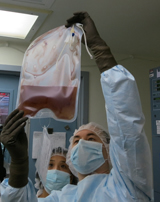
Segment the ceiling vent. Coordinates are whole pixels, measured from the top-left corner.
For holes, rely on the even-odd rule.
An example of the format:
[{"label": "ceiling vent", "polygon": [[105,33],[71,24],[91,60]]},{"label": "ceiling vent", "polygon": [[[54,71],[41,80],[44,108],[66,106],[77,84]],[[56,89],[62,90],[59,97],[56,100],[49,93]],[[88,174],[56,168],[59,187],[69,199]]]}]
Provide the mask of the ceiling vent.
[{"label": "ceiling vent", "polygon": [[51,8],[53,4],[55,1],[56,0],[0,0],[0,2],[8,4],[23,6],[38,8],[49,10],[51,10]]}]

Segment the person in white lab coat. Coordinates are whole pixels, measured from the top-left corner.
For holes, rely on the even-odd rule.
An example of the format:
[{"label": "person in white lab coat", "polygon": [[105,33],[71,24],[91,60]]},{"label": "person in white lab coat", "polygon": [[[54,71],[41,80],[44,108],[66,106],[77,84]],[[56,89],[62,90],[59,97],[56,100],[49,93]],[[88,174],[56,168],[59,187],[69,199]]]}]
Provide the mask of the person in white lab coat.
[{"label": "person in white lab coat", "polygon": [[[53,191],[49,196],[45,198],[45,202],[104,202],[148,202],[153,200],[152,180],[151,155],[148,142],[144,130],[144,124],[145,120],[142,111],[141,104],[135,78],[123,66],[118,65],[108,46],[100,36],[93,21],[86,12],[77,12],[69,20],[68,18],[66,27],[72,26],[75,23],[81,23],[85,32],[88,46],[92,51],[101,75],[101,84],[104,97],[107,116],[109,135],[105,129],[97,124],[91,123],[80,127],[74,134],[70,141],[70,145],[67,159],[70,169],[73,170],[79,179],[77,186],[71,185],[67,185],[60,191]],[[13,159],[13,164],[18,170],[23,166],[23,162],[27,167],[27,156],[23,155],[16,159],[15,157],[16,151],[20,151],[18,139],[24,134],[20,134],[25,124],[26,118],[22,118],[21,112],[16,112],[17,116],[13,113],[9,118],[7,123],[8,127],[4,128],[0,140],[8,147]],[[36,202],[35,194],[33,191],[33,184],[28,180],[26,171],[20,174],[23,176],[23,182],[19,183],[19,178],[12,165],[14,171],[9,182],[10,186],[6,188],[2,194],[2,199],[6,199],[10,202],[15,200],[19,202],[26,201]],[[20,198],[17,194],[21,189],[24,196]],[[11,147],[17,144],[17,150],[14,152]],[[17,126],[13,123],[18,119]],[[112,169],[110,165],[110,159],[112,164]],[[17,163],[21,161],[20,165]],[[17,186],[19,189],[15,189]]]}]

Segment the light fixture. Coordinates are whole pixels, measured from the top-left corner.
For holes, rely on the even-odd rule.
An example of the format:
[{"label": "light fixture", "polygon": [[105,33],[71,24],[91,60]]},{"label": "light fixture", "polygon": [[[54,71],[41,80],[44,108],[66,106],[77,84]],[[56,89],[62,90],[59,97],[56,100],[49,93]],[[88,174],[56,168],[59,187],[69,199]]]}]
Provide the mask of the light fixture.
[{"label": "light fixture", "polygon": [[28,14],[24,13],[14,12],[2,10],[0,10],[0,36],[7,37],[9,37],[21,39],[25,39],[27,35],[38,18],[38,16],[36,15]]}]

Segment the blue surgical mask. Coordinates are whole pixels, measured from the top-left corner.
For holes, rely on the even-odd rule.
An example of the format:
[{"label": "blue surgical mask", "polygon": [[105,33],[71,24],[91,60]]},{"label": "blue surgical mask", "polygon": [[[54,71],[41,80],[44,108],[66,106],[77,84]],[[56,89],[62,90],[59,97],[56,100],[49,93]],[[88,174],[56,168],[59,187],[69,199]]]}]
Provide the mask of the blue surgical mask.
[{"label": "blue surgical mask", "polygon": [[48,194],[49,193],[50,195],[51,191],[56,190],[61,190],[65,185],[70,184],[70,174],[62,171],[56,170],[48,170],[46,178],[46,182],[44,186],[44,187]]},{"label": "blue surgical mask", "polygon": [[77,145],[72,149],[71,154],[71,161],[76,171],[82,174],[89,174],[93,172],[106,162],[103,156],[102,149],[102,144],[97,142],[86,141],[82,139],[81,139]]}]

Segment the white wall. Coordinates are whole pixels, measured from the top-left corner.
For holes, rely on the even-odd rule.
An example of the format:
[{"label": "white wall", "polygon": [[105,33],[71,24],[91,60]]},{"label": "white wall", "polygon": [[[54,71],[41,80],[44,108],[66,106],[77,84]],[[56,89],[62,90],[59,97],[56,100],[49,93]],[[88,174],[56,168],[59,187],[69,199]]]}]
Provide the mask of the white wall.
[{"label": "white wall", "polygon": [[[151,121],[150,116],[151,118],[150,111],[150,97],[149,74],[149,69],[159,66],[160,66],[160,62],[153,61],[148,59],[138,59],[138,56],[133,59],[126,55],[122,55],[118,54],[115,56],[117,60],[122,62],[118,62],[123,65],[133,74],[137,81],[137,83],[139,90],[141,99],[143,111],[146,118],[145,130],[149,141],[150,147],[151,145]],[[104,104],[104,100],[100,84],[100,73],[94,61],[90,59],[84,48],[83,47],[82,56],[82,69],[83,71],[87,71],[90,73],[89,78],[90,76],[89,87],[89,121],[93,121],[98,123],[106,127],[106,114]],[[12,47],[0,47],[0,64],[15,65],[21,66],[25,49],[28,47],[24,46],[16,46],[12,45]],[[124,58],[129,58],[122,61],[120,60]]]},{"label": "white wall", "polygon": [[0,43],[0,64],[11,65],[20,66],[22,65],[22,61],[23,59],[24,53],[27,47],[25,46],[23,46],[5,43]]}]

